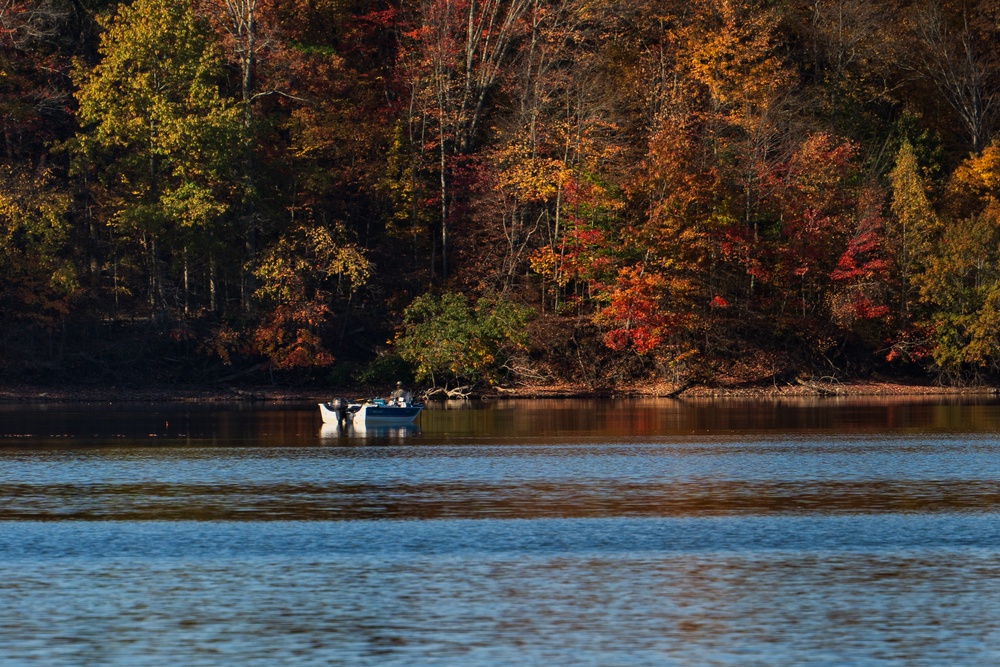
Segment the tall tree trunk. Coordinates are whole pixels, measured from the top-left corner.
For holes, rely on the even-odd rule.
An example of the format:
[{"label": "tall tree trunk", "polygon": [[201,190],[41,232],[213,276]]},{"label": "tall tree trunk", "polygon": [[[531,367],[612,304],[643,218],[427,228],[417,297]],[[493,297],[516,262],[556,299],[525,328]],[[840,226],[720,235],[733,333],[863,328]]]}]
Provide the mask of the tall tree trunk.
[{"label": "tall tree trunk", "polygon": [[448,241],[447,208],[447,197],[446,144],[443,132],[440,137],[440,182],[441,216],[441,275],[442,281],[447,279],[448,275],[447,245]]}]

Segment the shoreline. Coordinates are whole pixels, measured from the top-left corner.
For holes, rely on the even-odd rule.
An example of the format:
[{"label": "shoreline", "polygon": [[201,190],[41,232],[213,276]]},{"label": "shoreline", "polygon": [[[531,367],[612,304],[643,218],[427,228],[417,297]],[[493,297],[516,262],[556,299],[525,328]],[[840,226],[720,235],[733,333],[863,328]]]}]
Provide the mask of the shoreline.
[{"label": "shoreline", "polygon": [[[814,382],[800,381],[796,383],[746,385],[734,387],[702,385],[680,386],[663,383],[654,383],[596,389],[571,385],[541,385],[506,388],[498,387],[474,394],[471,398],[489,400],[522,399],[551,399],[656,398],[709,400],[718,399],[769,400],[815,398],[880,398],[895,397],[900,399],[981,397],[1000,396],[1000,388],[990,386],[946,387],[923,382],[879,381]],[[0,404],[35,403],[105,403],[196,402],[213,403],[326,401],[333,397],[352,397],[378,395],[378,391],[338,388],[288,388],[269,386],[208,386],[101,387],[65,385],[49,386],[19,384],[0,387]]]}]

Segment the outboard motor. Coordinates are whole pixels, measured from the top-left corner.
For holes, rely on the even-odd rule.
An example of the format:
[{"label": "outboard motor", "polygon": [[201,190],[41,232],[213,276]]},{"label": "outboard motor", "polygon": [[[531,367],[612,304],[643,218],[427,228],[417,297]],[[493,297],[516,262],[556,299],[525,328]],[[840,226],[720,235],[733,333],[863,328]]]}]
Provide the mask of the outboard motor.
[{"label": "outboard motor", "polygon": [[329,404],[333,411],[337,413],[339,421],[342,423],[348,419],[348,400],[341,398],[336,398],[331,400]]}]

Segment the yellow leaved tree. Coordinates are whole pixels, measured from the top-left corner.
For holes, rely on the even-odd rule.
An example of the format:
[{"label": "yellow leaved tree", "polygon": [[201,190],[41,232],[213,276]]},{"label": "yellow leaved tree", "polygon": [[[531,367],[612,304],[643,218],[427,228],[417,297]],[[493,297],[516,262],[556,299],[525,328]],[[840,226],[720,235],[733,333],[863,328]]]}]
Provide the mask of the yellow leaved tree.
[{"label": "yellow leaved tree", "polygon": [[216,268],[220,256],[232,250],[232,233],[227,216],[232,203],[241,197],[237,167],[245,136],[239,104],[221,95],[222,63],[208,25],[194,13],[190,2],[170,0],[135,0],[101,22],[100,61],[92,70],[79,66],[74,73],[82,128],[72,145],[76,172],[97,184],[92,190],[102,215],[113,233],[116,254],[125,257],[138,255],[144,262],[135,269],[145,278],[147,302],[153,311],[165,308],[174,293],[181,290],[186,311],[192,277],[205,287],[208,309],[216,309]]},{"label": "yellow leaved tree", "polygon": [[920,299],[929,309],[927,325],[933,336],[933,359],[942,373],[953,380],[973,378],[985,370],[994,372],[1000,369],[1000,145],[994,143],[978,154],[972,155],[955,170],[946,190],[951,216],[944,225],[938,252],[927,261],[924,269],[914,279],[920,290]]},{"label": "yellow leaved tree", "polygon": [[48,172],[26,173],[4,166],[0,170],[0,276],[0,309],[4,317],[51,328],[67,313],[70,299],[76,293],[78,286],[75,268],[66,254],[69,238],[69,226],[65,218],[70,196],[58,190]]}]

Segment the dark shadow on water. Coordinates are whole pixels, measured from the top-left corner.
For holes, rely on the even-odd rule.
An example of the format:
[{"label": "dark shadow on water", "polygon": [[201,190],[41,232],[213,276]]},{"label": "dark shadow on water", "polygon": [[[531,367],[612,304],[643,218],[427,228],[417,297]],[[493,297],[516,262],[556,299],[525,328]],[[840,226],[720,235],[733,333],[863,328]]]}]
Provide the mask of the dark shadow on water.
[{"label": "dark shadow on water", "polygon": [[573,399],[559,400],[511,400],[428,405],[412,428],[361,429],[333,434],[323,424],[315,404],[76,404],[0,405],[0,447],[34,445],[71,446],[78,442],[90,444],[180,444],[250,446],[285,446],[329,444],[333,439],[379,439],[420,444],[444,440],[477,442],[483,438],[522,442],[574,442],[641,438],[822,433],[839,434],[900,434],[925,432],[1000,432],[1000,401],[992,397],[915,397],[905,398],[842,398],[762,400]]}]

